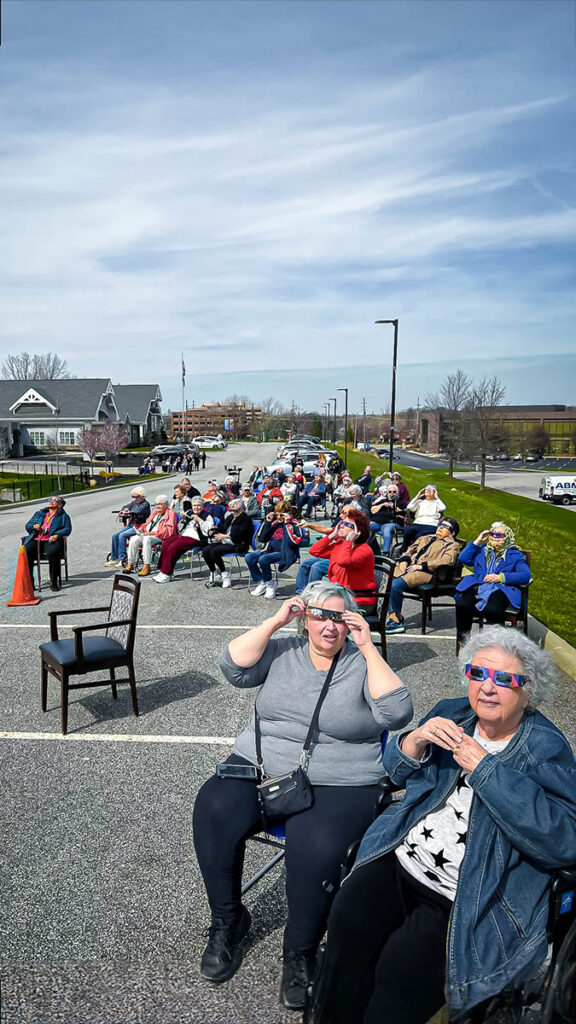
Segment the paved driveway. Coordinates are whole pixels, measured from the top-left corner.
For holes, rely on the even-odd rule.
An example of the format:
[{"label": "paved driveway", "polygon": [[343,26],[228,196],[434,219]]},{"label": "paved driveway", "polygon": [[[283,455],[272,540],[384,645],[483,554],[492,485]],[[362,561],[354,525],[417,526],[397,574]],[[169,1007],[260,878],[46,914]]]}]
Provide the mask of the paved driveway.
[{"label": "paved driveway", "polygon": [[[102,605],[109,597],[112,573],[103,566],[120,494],[101,492],[72,496],[67,506],[75,526],[69,543],[71,582],[60,594],[45,592],[39,607],[7,609],[3,602],[11,592],[18,542],[29,510],[11,508],[0,513],[4,597],[0,609],[0,658],[3,669],[0,696],[0,767],[4,792],[0,843],[5,851],[1,883],[2,1024],[287,1024],[300,1018],[280,1009],[277,1000],[284,907],[283,868],[276,868],[246,898],[255,922],[242,969],[230,983],[216,988],[199,979],[198,964],[209,914],[191,842],[191,811],[197,789],[229,751],[232,738],[251,714],[253,694],[229,687],[218,670],[218,652],[229,639],[271,613],[268,601],[253,599],[236,579],[232,590],[208,589],[184,576],[164,587],[144,579],[135,653],[141,716],[134,719],[126,687],[115,704],[107,688],[78,691],[70,699],[69,738],[60,737],[58,695],[54,682],[50,684],[48,713],[40,713],[37,645],[48,638],[46,612],[51,609]],[[454,651],[453,612],[435,612],[432,632],[420,637],[414,611],[407,636],[390,638],[390,662],[411,689],[418,715],[442,696],[456,695],[459,685]],[[204,474],[195,475],[202,484],[232,461],[266,463],[276,447],[244,445],[212,457]],[[573,682],[563,677],[551,715],[576,742]],[[263,861],[262,849],[253,848],[247,856],[247,871]],[[152,495],[168,488],[166,481],[146,481]],[[292,593],[291,583],[283,581],[278,597]]]},{"label": "paved driveway", "polygon": [[[513,470],[507,471],[498,468],[487,470],[486,479],[486,485],[489,487],[536,500],[540,503],[544,504],[538,495],[539,488],[543,473],[532,471]],[[476,483],[480,483],[480,472],[458,472],[456,477]],[[576,512],[576,504],[565,506],[559,506],[569,511]]]}]

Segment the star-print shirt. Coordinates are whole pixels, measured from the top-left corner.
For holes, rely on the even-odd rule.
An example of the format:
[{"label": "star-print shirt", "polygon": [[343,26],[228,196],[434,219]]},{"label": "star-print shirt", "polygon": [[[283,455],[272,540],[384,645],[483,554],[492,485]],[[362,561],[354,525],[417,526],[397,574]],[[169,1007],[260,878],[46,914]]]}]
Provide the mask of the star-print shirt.
[{"label": "star-print shirt", "polygon": [[[427,815],[414,826],[397,848],[395,852],[402,867],[420,882],[449,899],[454,901],[458,880],[458,876],[466,845],[468,822],[473,794],[473,790],[468,783],[468,773],[462,771],[455,787],[443,806]],[[493,741],[482,739],[476,726],[473,738],[490,754],[496,754],[503,750],[509,741]]]}]

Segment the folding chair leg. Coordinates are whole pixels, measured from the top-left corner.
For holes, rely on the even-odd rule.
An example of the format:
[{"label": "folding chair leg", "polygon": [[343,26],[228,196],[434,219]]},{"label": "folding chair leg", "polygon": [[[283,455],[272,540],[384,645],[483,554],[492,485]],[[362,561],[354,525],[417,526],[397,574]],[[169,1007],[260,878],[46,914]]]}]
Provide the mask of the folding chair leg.
[{"label": "folding chair leg", "polygon": [[114,668],[110,668],[110,673],[111,685],[112,695],[114,700],[117,700],[117,687],[115,679],[115,672]]},{"label": "folding chair leg", "polygon": [[47,692],[48,670],[46,665],[41,658],[41,708],[42,712],[46,712],[47,708]]},{"label": "folding chair leg", "polygon": [[132,701],[133,709],[135,716],[139,716],[139,712],[137,696],[135,674],[133,664],[131,661],[128,667],[128,671]]}]

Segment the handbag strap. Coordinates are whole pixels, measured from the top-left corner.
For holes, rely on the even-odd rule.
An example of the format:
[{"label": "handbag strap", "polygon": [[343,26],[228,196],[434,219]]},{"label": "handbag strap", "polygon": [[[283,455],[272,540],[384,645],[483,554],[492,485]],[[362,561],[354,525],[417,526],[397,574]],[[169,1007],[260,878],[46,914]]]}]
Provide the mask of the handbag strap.
[{"label": "handbag strap", "polygon": [[[308,756],[313,737],[317,727],[321,708],[329,689],[341,651],[338,651],[334,657],[329,669],[320,694],[314,710],[309,728],[303,745],[299,764],[306,770],[309,758]],[[255,742],[257,761],[263,778],[266,777],[263,761],[261,739],[260,719],[255,702],[254,708],[255,728]]]}]

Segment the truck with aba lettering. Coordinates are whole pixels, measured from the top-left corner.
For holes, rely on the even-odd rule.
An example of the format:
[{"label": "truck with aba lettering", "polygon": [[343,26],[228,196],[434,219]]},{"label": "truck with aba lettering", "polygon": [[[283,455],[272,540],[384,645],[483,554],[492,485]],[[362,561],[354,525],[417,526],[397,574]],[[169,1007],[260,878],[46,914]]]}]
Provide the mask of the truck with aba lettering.
[{"label": "truck with aba lettering", "polygon": [[539,497],[544,500],[557,504],[568,505],[576,500],[576,476],[560,475],[552,475],[542,478],[539,489]]}]

